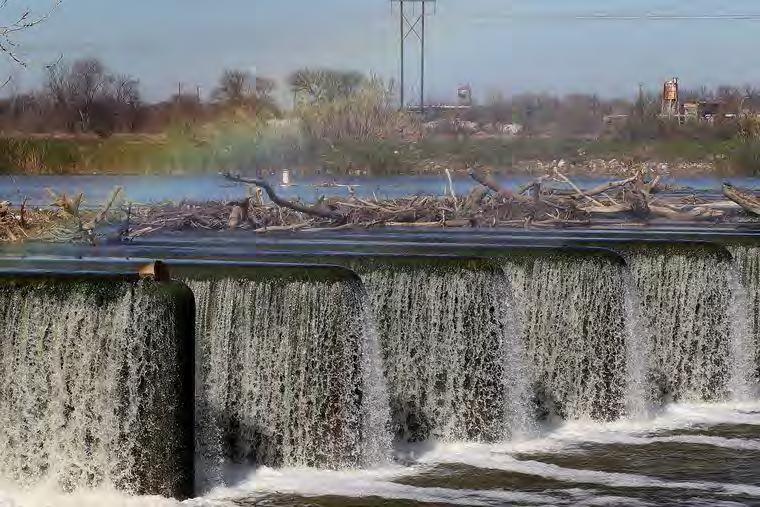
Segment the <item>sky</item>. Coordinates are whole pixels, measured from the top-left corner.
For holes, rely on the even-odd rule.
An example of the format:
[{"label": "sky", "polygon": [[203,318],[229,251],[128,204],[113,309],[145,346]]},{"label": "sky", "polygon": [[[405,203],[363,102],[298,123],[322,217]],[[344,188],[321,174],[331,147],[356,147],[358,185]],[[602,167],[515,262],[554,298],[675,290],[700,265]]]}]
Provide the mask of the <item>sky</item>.
[{"label": "sky", "polygon": [[[592,92],[611,97],[631,97],[641,84],[656,91],[664,80],[677,75],[685,87],[760,84],[760,2],[753,0],[439,0],[428,18],[427,93],[430,101],[453,101],[458,85],[470,84],[477,99],[529,91],[559,93]],[[100,57],[112,70],[139,78],[145,97],[158,100],[176,92],[178,85],[207,94],[224,68],[240,68],[280,80],[293,70],[305,66],[353,69],[391,79],[398,75],[398,11],[390,0],[62,0],[45,21],[18,37],[20,55],[27,64],[25,69],[7,60],[0,63],[0,75],[12,75],[14,86],[22,89],[39,84],[46,65],[61,58]],[[28,6],[36,16],[46,13],[54,0],[11,0],[0,14],[6,21]],[[416,56],[409,50],[408,93],[417,96]]]}]

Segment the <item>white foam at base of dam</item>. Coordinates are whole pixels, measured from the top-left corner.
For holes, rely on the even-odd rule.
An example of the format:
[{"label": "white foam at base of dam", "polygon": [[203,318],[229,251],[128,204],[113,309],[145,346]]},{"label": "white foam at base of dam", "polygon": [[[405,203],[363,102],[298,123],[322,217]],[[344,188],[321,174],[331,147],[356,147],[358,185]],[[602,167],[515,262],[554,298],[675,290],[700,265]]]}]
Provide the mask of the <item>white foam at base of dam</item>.
[{"label": "white foam at base of dam", "polygon": [[[406,500],[454,505],[497,505],[507,503],[531,505],[650,505],[645,501],[620,495],[627,489],[647,488],[709,494],[728,497],[742,495],[760,499],[760,487],[750,484],[733,484],[709,481],[673,481],[641,474],[619,473],[567,468],[528,459],[531,453],[571,453],[574,446],[584,443],[642,445],[659,441],[670,441],[671,437],[656,437],[660,433],[731,424],[760,426],[760,402],[731,402],[715,404],[703,403],[669,405],[655,417],[644,419],[624,419],[612,422],[576,421],[565,423],[539,438],[512,443],[480,444],[469,442],[437,444],[419,456],[415,463],[408,466],[395,465],[377,469],[333,471],[303,468],[241,468],[235,472],[241,479],[232,487],[217,487],[202,497],[182,502],[156,497],[140,497],[107,490],[81,491],[67,496],[42,488],[24,491],[8,491],[0,485],[0,507],[95,506],[102,505],[130,507],[232,507],[244,499],[263,499],[270,495],[304,497],[335,496],[349,498],[363,498],[373,496],[387,500]],[[430,488],[400,484],[395,481],[420,475],[440,465],[455,464],[527,475],[564,482],[566,487],[541,493],[518,491]],[[760,440],[735,438],[728,439],[690,434],[672,436],[672,441],[730,448],[756,450]],[[594,486],[616,488],[616,496],[594,490]]]}]

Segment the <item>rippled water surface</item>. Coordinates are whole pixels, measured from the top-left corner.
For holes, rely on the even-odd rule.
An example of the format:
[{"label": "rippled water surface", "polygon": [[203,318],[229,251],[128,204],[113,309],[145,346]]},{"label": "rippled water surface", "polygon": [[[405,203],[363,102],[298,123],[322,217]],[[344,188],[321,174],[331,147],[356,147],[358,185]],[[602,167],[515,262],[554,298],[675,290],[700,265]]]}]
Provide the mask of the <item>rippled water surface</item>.
[{"label": "rippled water surface", "polygon": [[[0,175],[0,200],[19,202],[27,197],[33,205],[49,204],[50,200],[48,188],[60,193],[74,194],[83,192],[91,205],[105,201],[115,186],[122,186],[128,199],[135,202],[146,203],[187,200],[194,201],[221,200],[233,200],[245,194],[242,187],[215,174],[166,176],[138,175],[125,176],[91,175],[42,176]],[[290,186],[278,188],[278,193],[287,198],[299,197],[306,200],[314,200],[322,196],[348,196],[348,185],[352,186],[357,195],[365,197],[394,198],[411,195],[440,195],[449,193],[448,181],[442,172],[440,175],[367,177],[325,176],[292,177]],[[681,178],[663,180],[669,185],[699,193],[720,193],[722,180],[718,178]],[[510,175],[501,178],[501,184],[507,188],[515,189],[533,180],[534,176]],[[454,190],[461,195],[465,194],[476,185],[474,181],[465,175],[456,175],[453,180]],[[737,185],[750,188],[760,187],[760,178],[736,178],[731,181]],[[591,186],[616,178],[589,178],[577,177],[573,180],[581,186]],[[270,182],[277,183],[282,179],[280,174],[264,175]]]},{"label": "rippled water surface", "polygon": [[654,417],[637,421],[625,420],[612,423],[574,422],[549,430],[534,439],[490,445],[469,443],[432,445],[428,448],[397,450],[395,463],[369,471],[339,471],[263,468],[228,471],[228,487],[215,489],[198,498],[182,502],[154,497],[130,497],[106,491],[81,492],[66,496],[48,495],[44,489],[0,493],[0,505],[17,505],[244,506],[300,506],[461,505],[484,506],[517,505],[659,505],[721,506],[760,504],[760,402],[725,404],[674,405]]}]

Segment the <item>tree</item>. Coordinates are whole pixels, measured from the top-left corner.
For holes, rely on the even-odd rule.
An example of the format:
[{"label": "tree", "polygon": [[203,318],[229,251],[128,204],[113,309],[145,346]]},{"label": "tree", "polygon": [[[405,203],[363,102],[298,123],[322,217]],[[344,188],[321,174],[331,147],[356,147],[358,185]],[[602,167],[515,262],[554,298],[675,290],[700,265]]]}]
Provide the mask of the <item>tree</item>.
[{"label": "tree", "polygon": [[247,102],[255,94],[254,80],[252,74],[246,71],[236,70],[225,70],[222,75],[217,86],[212,93],[212,97],[215,101],[234,106],[241,106]]},{"label": "tree", "polygon": [[399,111],[394,99],[393,88],[377,77],[372,77],[364,82],[358,89],[349,96],[329,101],[317,101],[300,104],[296,109],[297,116],[303,124],[305,133],[312,139],[333,144],[345,141],[375,141],[395,138],[405,131],[410,131],[415,127],[406,113]]},{"label": "tree", "polygon": [[296,71],[289,77],[288,82],[295,96],[300,96],[311,102],[334,101],[341,98],[348,98],[356,93],[367,80],[362,74],[354,71],[342,71],[326,69],[311,70],[307,68]]},{"label": "tree", "polygon": [[112,75],[100,60],[93,58],[75,60],[72,64],[61,62],[49,68],[46,89],[52,105],[52,118],[58,120],[63,128],[72,132],[94,132],[100,135],[108,135],[119,129],[131,130],[135,128],[135,122],[141,102],[138,81],[126,75]]},{"label": "tree", "polygon": [[250,72],[236,69],[229,69],[224,71],[217,86],[212,93],[212,99],[225,106],[239,108],[246,108],[256,112],[266,111],[275,112],[276,108],[272,95],[276,84],[270,79],[259,77],[254,77]]}]

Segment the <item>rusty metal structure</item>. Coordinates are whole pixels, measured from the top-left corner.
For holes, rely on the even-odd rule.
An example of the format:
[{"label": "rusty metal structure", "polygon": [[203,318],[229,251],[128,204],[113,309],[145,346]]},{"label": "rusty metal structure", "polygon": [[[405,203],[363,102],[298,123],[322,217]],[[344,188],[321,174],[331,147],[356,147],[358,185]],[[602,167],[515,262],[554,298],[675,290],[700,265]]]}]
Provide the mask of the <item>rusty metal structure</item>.
[{"label": "rusty metal structure", "polygon": [[664,83],[662,99],[662,115],[666,117],[676,117],[679,113],[679,85],[678,78],[674,76],[674,78]]}]

